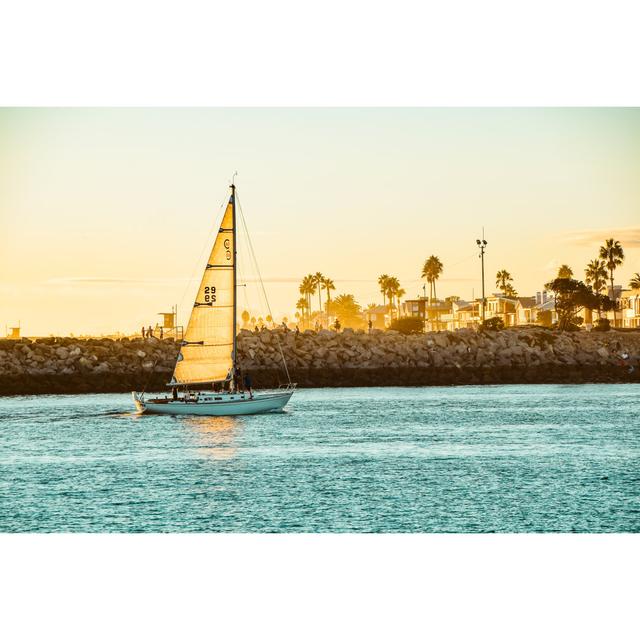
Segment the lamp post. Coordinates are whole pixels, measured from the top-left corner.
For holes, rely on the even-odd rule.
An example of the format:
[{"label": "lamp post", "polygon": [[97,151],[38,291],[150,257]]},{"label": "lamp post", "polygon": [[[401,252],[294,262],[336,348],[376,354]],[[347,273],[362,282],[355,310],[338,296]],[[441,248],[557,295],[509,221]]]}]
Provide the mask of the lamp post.
[{"label": "lamp post", "polygon": [[427,330],[427,316],[426,295],[426,284],[423,283],[423,326],[425,333]]},{"label": "lamp post", "polygon": [[485,308],[486,304],[485,293],[484,261],[484,255],[487,242],[484,238],[484,230],[483,228],[482,239],[483,240],[477,239],[476,242],[480,250],[479,256],[481,260],[482,270],[482,324],[485,320]]}]

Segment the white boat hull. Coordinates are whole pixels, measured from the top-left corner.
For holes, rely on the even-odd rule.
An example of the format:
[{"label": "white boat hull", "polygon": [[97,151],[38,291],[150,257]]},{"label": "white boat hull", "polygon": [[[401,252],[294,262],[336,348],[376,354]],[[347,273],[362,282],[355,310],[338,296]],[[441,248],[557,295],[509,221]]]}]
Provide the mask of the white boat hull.
[{"label": "white boat hull", "polygon": [[143,394],[132,393],[138,413],[149,414],[219,416],[247,415],[279,411],[283,409],[293,394],[293,390],[266,393],[256,393],[252,398],[247,394],[240,393],[232,394],[201,393],[192,395],[189,399],[181,398],[177,400],[165,398],[154,398],[146,399]]}]

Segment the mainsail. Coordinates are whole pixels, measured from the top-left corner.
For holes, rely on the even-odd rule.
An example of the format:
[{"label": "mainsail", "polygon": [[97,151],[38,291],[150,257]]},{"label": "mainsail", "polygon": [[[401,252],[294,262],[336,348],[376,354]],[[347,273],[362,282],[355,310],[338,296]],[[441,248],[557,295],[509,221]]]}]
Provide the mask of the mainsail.
[{"label": "mainsail", "polygon": [[228,378],[233,366],[233,357],[235,326],[235,250],[234,243],[235,235],[234,224],[235,190],[232,185],[232,194],[226,209],[206,267],[186,330],[171,384],[180,385],[221,381]]}]

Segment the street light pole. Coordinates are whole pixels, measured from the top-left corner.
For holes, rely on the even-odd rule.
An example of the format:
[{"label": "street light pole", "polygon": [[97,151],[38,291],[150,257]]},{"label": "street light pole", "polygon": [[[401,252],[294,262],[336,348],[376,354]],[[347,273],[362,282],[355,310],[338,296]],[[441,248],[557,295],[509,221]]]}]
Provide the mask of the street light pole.
[{"label": "street light pole", "polygon": [[485,317],[485,308],[486,304],[485,291],[484,261],[484,255],[487,242],[484,238],[484,229],[483,227],[482,236],[482,240],[478,239],[477,238],[476,242],[480,250],[479,258],[481,258],[482,280],[482,322],[484,325]]},{"label": "street light pole", "polygon": [[424,311],[423,316],[424,330],[426,333],[427,327],[427,315],[426,294],[426,284],[423,283],[423,307]]}]

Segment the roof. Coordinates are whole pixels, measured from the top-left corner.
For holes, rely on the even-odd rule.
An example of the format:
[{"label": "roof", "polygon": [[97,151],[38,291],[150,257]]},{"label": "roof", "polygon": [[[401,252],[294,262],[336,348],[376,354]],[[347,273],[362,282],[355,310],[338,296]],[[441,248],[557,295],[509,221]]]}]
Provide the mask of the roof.
[{"label": "roof", "polygon": [[536,306],[536,300],[535,296],[530,296],[532,297],[518,297],[517,299],[524,308],[532,308]]},{"label": "roof", "polygon": [[535,307],[536,308],[540,310],[551,310],[555,309],[555,302],[554,298],[551,298],[546,301],[540,304],[536,304]]}]

